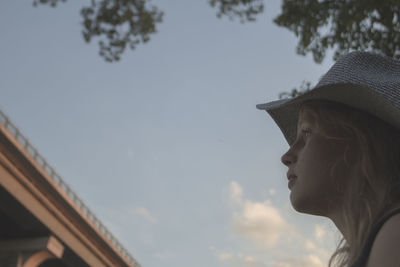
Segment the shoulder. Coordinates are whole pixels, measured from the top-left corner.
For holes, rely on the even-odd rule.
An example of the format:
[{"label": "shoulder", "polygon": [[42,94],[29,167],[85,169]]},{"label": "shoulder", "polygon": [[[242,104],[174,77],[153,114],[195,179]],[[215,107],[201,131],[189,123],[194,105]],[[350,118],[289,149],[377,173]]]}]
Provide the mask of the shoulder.
[{"label": "shoulder", "polygon": [[396,214],[386,221],[378,232],[373,244],[368,261],[366,267],[379,267],[383,266],[390,267],[399,267],[400,259],[400,214]]}]

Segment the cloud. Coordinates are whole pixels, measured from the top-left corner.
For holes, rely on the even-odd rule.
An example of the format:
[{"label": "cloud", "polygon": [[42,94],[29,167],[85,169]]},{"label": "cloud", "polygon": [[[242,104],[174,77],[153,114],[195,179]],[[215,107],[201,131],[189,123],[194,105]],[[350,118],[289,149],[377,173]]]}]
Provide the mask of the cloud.
[{"label": "cloud", "polygon": [[154,223],[158,223],[157,217],[156,219],[153,215],[150,214],[150,213],[146,208],[142,207],[138,207],[135,209],[135,213],[142,216],[144,218],[151,223],[156,224]]},{"label": "cloud", "polygon": [[[223,254],[225,261],[225,265],[230,266],[294,267],[320,267],[325,266],[328,261],[331,254],[322,246],[322,242],[325,241],[327,234],[323,226],[318,224],[314,225],[314,230],[313,235],[305,237],[302,233],[298,231],[296,225],[289,223],[282,215],[279,207],[275,207],[268,199],[262,202],[252,201],[244,198],[243,189],[237,182],[233,181],[229,187],[229,196],[231,207],[233,207],[231,229],[234,234],[250,242],[257,250],[245,249],[249,253],[260,256],[260,251],[262,256],[263,261],[255,258],[251,255],[245,256],[239,253],[236,257],[233,253]],[[268,264],[263,262],[268,259]]]},{"label": "cloud", "polygon": [[270,191],[268,191],[271,196],[274,196],[276,194],[276,190],[272,188],[270,189],[268,190]]},{"label": "cloud", "polygon": [[315,225],[314,231],[315,237],[317,241],[322,242],[326,234],[326,232],[324,228],[320,225],[316,224],[318,225]]},{"label": "cloud", "polygon": [[316,248],[315,244],[311,241],[310,240],[306,240],[305,244],[304,248],[305,246],[305,249],[310,250],[311,250],[311,251],[316,249]]},{"label": "cloud", "polygon": [[318,255],[312,254],[307,254],[303,256],[297,257],[286,258],[269,262],[265,262],[261,260],[258,260],[251,256],[240,253],[235,254],[224,252],[218,252],[214,250],[218,259],[223,266],[232,267],[326,267],[326,266]]},{"label": "cloud", "polygon": [[252,257],[250,256],[245,256],[241,255],[240,256],[244,261],[248,263],[253,263],[257,261]]},{"label": "cloud", "polygon": [[221,261],[226,261],[231,260],[233,259],[233,255],[229,253],[223,252],[222,252],[218,254],[218,259]]},{"label": "cloud", "polygon": [[233,215],[233,222],[232,227],[235,233],[253,242],[258,247],[264,249],[269,249],[272,247],[276,246],[283,236],[286,238],[291,238],[287,235],[291,235],[295,234],[293,230],[280,214],[279,210],[273,206],[269,201],[261,202],[254,202],[242,199],[243,191],[239,184],[233,181],[230,185],[230,198],[234,205],[235,204],[236,210]]},{"label": "cloud", "polygon": [[241,187],[237,182],[233,181],[230,186],[230,199],[233,203],[234,204],[242,204],[242,199],[243,191]]},{"label": "cloud", "polygon": [[[332,254],[323,247],[319,245],[315,245],[315,243],[314,242],[310,240],[306,240],[304,243],[304,250],[307,251],[316,257],[318,257],[319,261],[323,261],[328,262],[331,255]],[[313,259],[312,256],[311,259]]]},{"label": "cloud", "polygon": [[232,267],[270,267],[270,266],[263,262],[255,259],[254,257],[240,253],[235,254],[221,251],[217,251],[213,246],[212,248],[210,248],[215,254],[218,259],[223,266]]},{"label": "cloud", "polygon": [[234,215],[233,228],[238,234],[254,242],[259,247],[268,249],[276,245],[284,233],[286,233],[288,226],[284,219],[280,215],[278,210],[273,207],[269,202],[260,203],[248,201],[245,201],[241,210]]},{"label": "cloud", "polygon": [[304,255],[306,256],[292,258],[282,259],[273,263],[271,267],[326,267],[326,264],[321,260],[319,256],[312,254],[307,254],[309,255]]}]

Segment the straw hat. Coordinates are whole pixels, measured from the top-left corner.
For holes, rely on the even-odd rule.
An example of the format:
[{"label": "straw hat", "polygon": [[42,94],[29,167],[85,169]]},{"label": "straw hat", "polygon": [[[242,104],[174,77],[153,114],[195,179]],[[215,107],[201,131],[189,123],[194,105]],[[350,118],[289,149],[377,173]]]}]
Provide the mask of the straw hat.
[{"label": "straw hat", "polygon": [[321,79],[313,89],[302,95],[294,98],[279,100],[257,105],[257,109],[266,110],[274,120],[280,128],[290,146],[296,139],[298,115],[300,107],[304,101],[312,99],[326,100],[341,103],[366,112],[371,114],[391,124],[400,130],[400,61],[392,58],[369,52],[356,51],[341,57]]}]

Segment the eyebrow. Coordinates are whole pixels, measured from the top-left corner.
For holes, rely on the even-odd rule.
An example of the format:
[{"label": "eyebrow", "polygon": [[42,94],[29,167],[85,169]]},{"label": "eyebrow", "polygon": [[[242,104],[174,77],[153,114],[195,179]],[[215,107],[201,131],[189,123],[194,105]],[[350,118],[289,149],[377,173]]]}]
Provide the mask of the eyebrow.
[{"label": "eyebrow", "polygon": [[314,115],[309,113],[306,109],[305,111],[299,113],[298,119],[299,120],[297,121],[302,123],[298,123],[298,127],[299,126],[303,123],[310,123],[308,124],[313,125],[316,121],[316,119]]},{"label": "eyebrow", "polygon": [[302,121],[301,123],[297,123],[299,124],[297,125],[299,129],[302,125],[306,125],[311,127],[312,126],[314,125],[309,121]]},{"label": "eyebrow", "polygon": [[308,118],[304,119],[304,117],[301,119],[300,115],[298,120],[297,127],[297,128],[301,128],[299,127],[302,126],[304,124],[311,124],[309,120],[306,119]]}]

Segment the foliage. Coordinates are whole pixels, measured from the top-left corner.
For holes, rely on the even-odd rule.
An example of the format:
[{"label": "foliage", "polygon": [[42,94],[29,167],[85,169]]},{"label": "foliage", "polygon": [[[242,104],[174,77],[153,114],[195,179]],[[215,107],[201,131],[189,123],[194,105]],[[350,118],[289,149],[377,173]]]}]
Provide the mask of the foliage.
[{"label": "foliage", "polygon": [[[92,0],[90,6],[81,8],[81,15],[83,19],[83,29],[82,33],[86,42],[90,42],[93,37],[98,37],[100,49],[99,54],[107,61],[111,62],[120,60],[121,55],[128,45],[132,50],[141,42],[145,43],[150,39],[149,35],[156,32],[156,23],[161,23],[163,14],[154,6],[148,7],[145,0],[102,0],[98,1]],[[33,4],[36,6],[39,4],[48,4],[53,7],[57,6],[57,2],[64,2],[67,0],[34,0]]]},{"label": "foliage", "polygon": [[247,21],[255,21],[255,16],[263,12],[264,8],[263,0],[209,0],[210,5],[215,8],[217,5],[219,10],[216,17],[220,18],[224,15],[227,15],[232,21],[235,17],[239,17],[240,21],[243,23]]},{"label": "foliage", "polygon": [[289,98],[293,98],[303,94],[311,90],[311,83],[309,82],[303,81],[300,87],[300,89],[294,88],[293,88],[291,92],[284,92],[279,94],[279,99]]},{"label": "foliage", "polygon": [[[297,46],[297,53],[301,55],[312,53],[315,63],[322,63],[328,49],[334,49],[334,60],[351,50],[369,50],[384,54],[391,57],[400,58],[400,0],[282,0],[281,13],[274,19],[274,23],[291,31],[299,38]],[[127,46],[133,49],[141,42],[146,43],[152,34],[156,33],[156,24],[162,21],[163,13],[154,6],[149,6],[150,0],[91,0],[91,5],[82,8],[81,13],[83,20],[83,35],[86,42],[90,42],[93,37],[99,38],[100,54],[106,61],[118,61]],[[241,22],[255,21],[257,15],[261,14],[264,9],[264,0],[209,0],[209,4],[217,10],[217,17],[227,16],[232,20],[238,17]],[[33,0],[33,5],[46,4],[54,7],[60,2],[66,2],[66,0]]]},{"label": "foliage", "polygon": [[57,3],[60,2],[66,2],[66,0],[34,0],[33,3],[33,4],[35,7],[39,4],[48,4],[52,7],[56,7]]},{"label": "foliage", "polygon": [[[316,63],[321,63],[325,56],[327,49],[335,49],[334,60],[351,50],[367,50],[384,54],[391,57],[400,58],[400,0],[282,0],[281,13],[274,19],[274,23],[291,31],[300,39],[297,45],[297,54],[304,55],[311,52]],[[236,16],[242,18],[244,12],[237,11],[239,7],[247,6],[250,11],[252,6],[264,7],[261,0],[211,0],[212,7],[219,4],[218,18],[224,15],[231,17]],[[259,11],[251,13],[251,20],[255,20],[255,15],[261,13],[263,9]]]},{"label": "foliage", "polygon": [[[365,50],[372,51],[396,58],[400,58],[400,0],[282,0],[281,13],[273,20],[276,25],[286,28],[295,34],[299,39],[296,50],[297,54],[305,55],[311,52],[316,63],[322,63],[328,49],[334,49],[333,59],[337,60],[340,56],[354,50]],[[232,16],[231,9],[241,5],[251,6],[252,4],[263,5],[257,0],[240,1],[212,0],[213,4],[220,3],[219,17],[223,15]],[[299,89],[293,88],[291,92],[280,93],[280,98],[298,96],[310,90],[310,83],[303,82]]]},{"label": "foliage", "polygon": [[295,33],[299,40],[297,47],[297,54],[304,55],[311,51],[315,62],[321,63],[326,53],[327,48],[332,48],[336,47],[334,57],[335,61],[341,55],[351,50],[365,50],[374,51],[392,57],[400,58],[400,26],[399,22],[400,12],[400,0],[327,0],[323,1],[319,0],[283,0],[282,9],[282,13],[273,21],[278,25],[286,28]]}]

